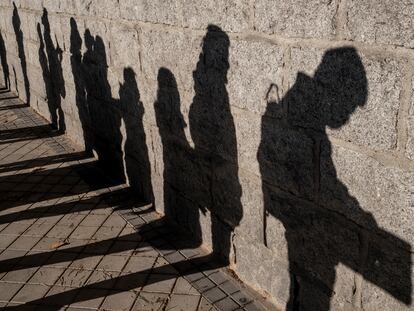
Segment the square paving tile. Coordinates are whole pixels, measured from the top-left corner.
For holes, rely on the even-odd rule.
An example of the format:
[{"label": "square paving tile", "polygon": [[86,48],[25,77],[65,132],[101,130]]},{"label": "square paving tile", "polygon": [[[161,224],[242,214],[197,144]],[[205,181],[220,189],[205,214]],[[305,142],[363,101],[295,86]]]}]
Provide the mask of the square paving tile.
[{"label": "square paving tile", "polygon": [[0,301],[9,301],[20,289],[23,285],[24,284],[10,283],[0,282]]},{"label": "square paving tile", "polygon": [[12,271],[8,272],[1,280],[3,281],[16,282],[27,282],[36,272],[38,268],[39,267],[35,267],[33,268],[29,268],[19,269]]},{"label": "square paving tile", "polygon": [[90,276],[86,284],[90,287],[93,288],[106,289],[110,289],[114,288],[119,272],[99,271],[93,271],[93,272]]},{"label": "square paving tile", "polygon": [[90,239],[94,235],[98,228],[99,227],[93,227],[83,226],[79,225],[74,231],[71,235],[70,238],[75,239]]},{"label": "square paving tile", "polygon": [[68,306],[69,305],[73,302],[75,297],[78,293],[78,289],[70,288],[72,287],[57,286],[53,286],[50,290],[46,295],[47,299],[47,304],[50,305]]},{"label": "square paving tile", "polygon": [[60,277],[55,284],[61,286],[74,287],[81,287],[85,284],[91,273],[91,271],[87,270],[67,269]]},{"label": "square paving tile", "polygon": [[49,289],[49,286],[42,285],[38,284],[34,285],[30,284],[25,284],[21,289],[12,299],[12,301],[17,302],[25,302],[23,303],[31,302],[37,300],[41,298],[46,294]]},{"label": "square paving tile", "polygon": [[108,217],[107,215],[101,215],[89,214],[91,215],[87,215],[80,224],[82,226],[88,226],[99,227],[105,222]]},{"label": "square paving tile", "polygon": [[131,257],[128,262],[126,266],[124,267],[123,272],[127,272],[131,273],[136,272],[149,272],[150,270],[153,266],[155,262],[156,258],[154,257]]},{"label": "square paving tile", "polygon": [[24,250],[28,251],[33,248],[34,245],[36,245],[40,238],[38,237],[24,236],[20,236],[20,237],[13,242],[13,243],[8,246],[9,249]]},{"label": "square paving tile", "polygon": [[82,253],[80,253],[76,259],[70,264],[70,268],[84,269],[91,270],[95,269],[98,264],[102,259],[104,255],[93,255]]},{"label": "square paving tile", "polygon": [[122,271],[124,266],[125,266],[129,258],[128,256],[122,256],[106,255],[99,264],[96,269],[98,270],[113,271]]},{"label": "square paving tile", "polygon": [[63,268],[42,267],[33,275],[29,282],[32,283],[50,285],[54,285],[54,284],[64,272],[64,268]]},{"label": "square paving tile", "polygon": [[143,290],[147,292],[169,293],[171,292],[175,282],[175,277],[171,277],[171,275],[157,274],[150,274],[147,284],[144,288]]},{"label": "square paving tile", "polygon": [[166,308],[166,310],[187,311],[197,311],[200,299],[200,296],[184,295],[172,294]]},{"label": "square paving tile", "polygon": [[109,292],[104,302],[101,307],[105,310],[109,310],[126,311],[130,310],[130,309],[134,303],[136,298],[136,293],[130,291],[122,292],[116,292],[112,291],[110,292]]},{"label": "square paving tile", "polygon": [[146,293],[142,292],[137,298],[136,302],[133,308],[131,309],[134,311],[145,311],[162,310],[164,306],[166,306],[168,302],[168,295],[166,294],[162,294]]},{"label": "square paving tile", "polygon": [[75,298],[75,302],[71,304],[71,307],[95,308],[97,309],[100,305],[105,297],[107,293],[107,290],[98,289],[82,288],[81,287],[78,294]]}]

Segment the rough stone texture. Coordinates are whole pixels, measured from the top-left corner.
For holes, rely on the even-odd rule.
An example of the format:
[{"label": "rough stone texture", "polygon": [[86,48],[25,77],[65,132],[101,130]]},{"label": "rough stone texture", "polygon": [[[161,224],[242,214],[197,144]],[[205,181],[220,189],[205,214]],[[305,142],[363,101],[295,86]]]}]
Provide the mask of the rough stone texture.
[{"label": "rough stone texture", "polygon": [[[329,134],[347,141],[375,149],[391,149],[395,147],[397,136],[397,131],[395,125],[397,117],[401,94],[403,70],[406,65],[405,60],[399,61],[388,58],[366,56],[360,52],[361,60],[366,73],[367,84],[367,97],[365,102],[360,95],[359,105],[346,124],[338,129],[328,129]],[[327,50],[294,48],[291,52],[291,65],[289,77],[289,83],[292,87],[298,79],[298,72],[302,72],[312,79]],[[319,118],[326,117],[327,113],[323,116],[318,115],[319,110],[311,111],[302,111],[302,107],[307,110],[309,105],[303,105],[304,101],[314,100],[317,107],[317,97],[318,87],[315,88],[308,83],[303,86],[307,89],[301,97],[295,98],[299,111],[296,123],[302,126],[312,127],[323,125]],[[335,79],[337,73],[333,71],[323,73],[330,79]],[[357,94],[365,91],[352,88],[348,92]],[[354,61],[350,56],[344,55],[343,62]],[[338,82],[337,89],[342,88]],[[362,88],[363,82],[358,85]],[[332,118],[337,117],[332,114]]]},{"label": "rough stone texture", "polygon": [[[410,305],[413,293],[413,279],[412,275],[413,267],[405,264],[407,260],[412,262],[412,254],[407,249],[396,252],[393,243],[376,240],[370,243],[368,250],[368,254],[367,261],[365,265],[367,280],[363,282],[362,299],[362,306],[364,310],[376,310],[380,309],[387,310],[410,310],[413,308]],[[386,284],[386,286],[379,287],[373,284]],[[402,293],[399,288],[405,288]]]},{"label": "rough stone texture", "polygon": [[187,27],[199,29],[205,29],[208,24],[214,24],[221,27],[226,31],[235,32],[243,31],[248,29],[249,15],[249,0],[238,0],[230,2],[222,0],[212,2],[200,0],[183,0],[183,21],[185,26]]},{"label": "rough stone texture", "polygon": [[412,16],[414,13],[414,4],[409,0],[400,1],[396,0],[390,0],[379,3],[374,0],[363,1],[351,0],[346,2],[348,7],[347,13],[348,19],[347,25],[349,38],[356,41],[371,43],[389,44],[410,47],[414,47],[414,37],[412,30],[414,23]]},{"label": "rough stone texture", "polygon": [[[409,1],[304,0],[291,1],[271,0],[203,1],[178,0],[36,1],[27,0],[13,1],[0,1],[0,32],[4,41],[10,75],[10,88],[47,120],[53,120],[51,81],[58,80],[60,66],[64,89],[57,97],[64,116],[67,136],[80,145],[88,144],[88,131],[93,131],[95,155],[108,160],[125,180],[139,185],[146,169],[152,186],[153,202],[157,211],[166,214],[199,238],[208,249],[214,248],[217,236],[226,236],[233,269],[242,280],[269,294],[282,309],[289,302],[289,284],[299,285],[299,302],[312,310],[326,309],[327,300],[331,310],[377,310],[412,309],[403,288],[412,288],[410,251],[414,238],[413,224],[414,188],[414,107],[408,108],[413,89],[409,84],[413,70],[413,4]],[[47,9],[51,35],[46,34],[43,7]],[[57,63],[53,63],[53,51],[45,49],[46,42],[58,52]],[[218,291],[211,294],[219,297],[222,293]]]},{"label": "rough stone texture", "polygon": [[259,31],[269,33],[274,33],[289,37],[312,38],[332,38],[335,34],[335,16],[339,0],[329,1],[330,0],[293,1],[286,1],[280,0],[274,1],[260,0],[255,2],[255,28]]},{"label": "rough stone texture", "polygon": [[230,60],[230,70],[228,76],[229,81],[228,86],[229,97],[231,105],[252,111],[252,112],[262,114],[265,110],[267,93],[271,85],[274,84],[281,86],[282,82],[283,56],[283,51],[281,47],[267,42],[259,42],[243,40],[235,40],[231,42]]},{"label": "rough stone texture", "polygon": [[[414,93],[411,102],[411,108],[409,112],[409,116],[407,120],[407,124],[408,130],[407,128],[408,139],[406,149],[406,156],[410,159],[414,161]],[[414,88],[414,79],[413,81],[413,90]]]},{"label": "rough stone texture", "polygon": [[412,226],[414,215],[412,208],[414,201],[413,189],[414,179],[414,173],[397,168],[383,165],[371,157],[340,147],[331,148],[325,144],[322,152],[321,167],[321,200],[323,205],[340,213],[360,224],[375,230],[376,226],[383,228],[411,244],[414,240],[414,232]]}]

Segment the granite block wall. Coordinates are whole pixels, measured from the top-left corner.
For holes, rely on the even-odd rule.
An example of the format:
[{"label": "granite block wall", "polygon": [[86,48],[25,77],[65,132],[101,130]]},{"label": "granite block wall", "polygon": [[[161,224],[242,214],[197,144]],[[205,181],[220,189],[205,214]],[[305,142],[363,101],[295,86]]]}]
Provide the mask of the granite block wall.
[{"label": "granite block wall", "polygon": [[129,183],[139,198],[154,203],[156,210],[191,232],[196,242],[209,248],[244,281],[271,298],[278,308],[295,310],[413,310],[412,245],[414,241],[414,51],[414,5],[413,1],[299,0],[290,1],[272,0],[197,1],[179,0],[105,0],[101,1],[1,0],[0,5],[0,56],[4,74],[0,79],[55,127],[85,149],[94,153],[114,177]]}]

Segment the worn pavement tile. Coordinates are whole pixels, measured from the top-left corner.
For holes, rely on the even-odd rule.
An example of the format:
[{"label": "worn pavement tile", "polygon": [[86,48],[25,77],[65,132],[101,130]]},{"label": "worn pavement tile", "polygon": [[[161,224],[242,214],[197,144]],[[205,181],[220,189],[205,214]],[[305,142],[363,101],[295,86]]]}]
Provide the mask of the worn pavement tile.
[{"label": "worn pavement tile", "polygon": [[106,221],[107,217],[107,215],[100,215],[90,214],[86,216],[80,224],[82,226],[86,226],[99,227]]},{"label": "worn pavement tile", "polygon": [[147,271],[152,268],[154,263],[155,263],[156,258],[154,257],[131,257],[126,266],[124,267],[123,272],[128,272],[130,273]]},{"label": "worn pavement tile", "polygon": [[119,271],[119,272],[123,270],[123,268],[128,260],[128,256],[120,256],[106,255],[99,264],[96,269],[98,270],[113,271]]},{"label": "worn pavement tile", "polygon": [[55,238],[64,239],[68,238],[74,229],[68,226],[60,225],[56,225],[48,232],[47,232],[46,236],[49,237]]},{"label": "worn pavement tile", "polygon": [[82,253],[70,264],[70,268],[84,269],[91,270],[95,269],[96,267],[103,257],[103,255],[91,255],[83,253]]},{"label": "worn pavement tile", "polygon": [[84,285],[89,277],[91,273],[91,271],[87,270],[67,269],[60,277],[56,283],[56,285],[63,286],[76,287],[80,287]]},{"label": "worn pavement tile", "polygon": [[57,252],[51,253],[51,255],[48,259],[45,264],[46,266],[57,267],[67,267],[71,264],[73,260],[75,260],[78,255],[77,253],[61,252]]},{"label": "worn pavement tile", "polygon": [[197,311],[200,299],[200,296],[172,294],[165,310],[184,311]]},{"label": "worn pavement tile", "polygon": [[17,292],[23,286],[22,284],[12,283],[8,283],[0,282],[0,301],[9,301]]},{"label": "worn pavement tile", "polygon": [[15,240],[12,244],[9,245],[8,249],[24,250],[28,251],[32,249],[35,244],[36,246],[37,242],[41,239],[38,237],[24,236],[20,236],[19,238]]},{"label": "worn pavement tile", "polygon": [[91,227],[83,226],[79,225],[71,235],[70,238],[75,239],[89,239],[94,235],[98,228],[99,227]]},{"label": "worn pavement tile", "polygon": [[192,295],[200,295],[200,293],[186,280],[182,277],[180,277],[178,278],[173,290],[173,293],[177,294]]},{"label": "worn pavement tile", "polygon": [[106,289],[110,289],[114,288],[119,272],[99,271],[93,271],[93,272],[86,283],[89,287],[94,288]]},{"label": "worn pavement tile", "polygon": [[23,235],[34,236],[43,237],[54,225],[55,224],[48,223],[44,223],[38,224],[40,223],[35,223],[23,233],[25,234]]},{"label": "worn pavement tile", "polygon": [[17,282],[27,282],[35,273],[38,268],[39,267],[32,267],[34,268],[30,268],[20,269],[8,272],[2,279],[2,281]]},{"label": "worn pavement tile", "polygon": [[221,311],[233,311],[241,307],[229,297],[227,297],[215,303],[216,308],[220,310]]},{"label": "worn pavement tile", "polygon": [[149,292],[170,293],[175,283],[175,277],[171,275],[157,274],[151,274],[146,285],[143,290],[147,292]]},{"label": "worn pavement tile", "polygon": [[41,298],[46,294],[49,289],[49,286],[37,284],[35,285],[31,284],[27,284],[22,287],[22,289],[13,297],[12,301],[19,302],[28,302],[36,300]]},{"label": "worn pavement tile", "polygon": [[149,276],[149,274],[136,273],[132,274],[128,273],[121,273],[117,279],[115,283],[114,288],[118,290],[132,291],[137,292],[143,288]]},{"label": "worn pavement tile", "polygon": [[0,235],[0,248],[7,248],[14,240],[18,238],[18,236],[12,235]]},{"label": "worn pavement tile", "polygon": [[217,287],[215,287],[213,288],[208,290],[203,293],[203,296],[213,303],[218,301],[226,297],[226,294]]},{"label": "worn pavement tile", "polygon": [[162,310],[164,306],[168,303],[168,295],[166,294],[160,294],[148,293],[142,292],[137,298],[136,302],[134,306],[131,310],[134,311],[145,311]]},{"label": "worn pavement tile", "polygon": [[98,308],[102,302],[105,296],[106,296],[107,290],[98,289],[84,288],[80,288],[78,294],[75,298],[75,302],[70,305],[74,307],[94,308]]},{"label": "worn pavement tile", "polygon": [[217,309],[208,301],[203,297],[202,297],[200,301],[199,307],[198,311],[216,311]]},{"label": "worn pavement tile", "polygon": [[53,297],[54,295],[58,295],[59,299],[58,300],[52,299],[48,300],[48,305],[65,305],[65,306],[69,305],[73,302],[75,297],[78,293],[78,290],[70,287],[58,286],[53,286],[47,294],[46,297]]},{"label": "worn pavement tile", "polygon": [[127,311],[131,308],[135,301],[136,297],[136,293],[130,291],[122,292],[117,292],[111,291],[109,293],[101,307],[102,309],[107,310]]},{"label": "worn pavement tile", "polygon": [[111,215],[107,218],[107,219],[103,224],[102,226],[111,227],[119,227],[124,228],[126,222],[122,217],[115,213]]},{"label": "worn pavement tile", "polygon": [[30,280],[29,282],[32,283],[50,285],[54,285],[54,284],[64,272],[64,268],[41,267],[33,276]]}]

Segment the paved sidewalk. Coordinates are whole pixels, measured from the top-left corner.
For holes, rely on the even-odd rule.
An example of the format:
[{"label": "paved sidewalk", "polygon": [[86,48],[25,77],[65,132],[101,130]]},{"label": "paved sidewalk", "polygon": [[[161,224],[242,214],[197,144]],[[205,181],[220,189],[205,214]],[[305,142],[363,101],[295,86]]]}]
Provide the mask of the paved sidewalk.
[{"label": "paved sidewalk", "polygon": [[260,298],[246,289],[215,263],[200,249],[194,249],[184,236],[165,224],[162,219],[149,207],[135,201],[125,185],[118,185],[106,179],[96,165],[96,160],[79,151],[63,136],[51,129],[44,120],[10,93],[0,91],[0,309],[5,310],[152,310],[265,310]]}]

